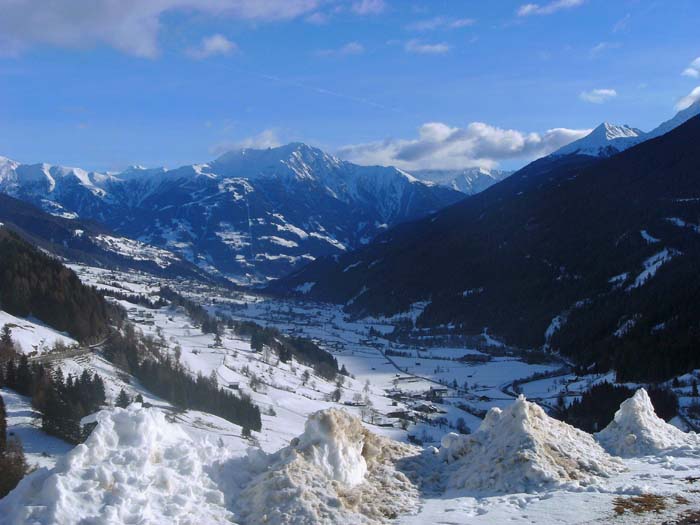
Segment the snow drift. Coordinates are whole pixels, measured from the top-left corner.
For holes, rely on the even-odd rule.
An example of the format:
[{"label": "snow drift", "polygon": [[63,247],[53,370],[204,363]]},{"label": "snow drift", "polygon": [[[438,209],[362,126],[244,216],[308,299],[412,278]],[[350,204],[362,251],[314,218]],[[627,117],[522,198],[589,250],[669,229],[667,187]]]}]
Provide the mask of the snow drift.
[{"label": "snow drift", "polygon": [[231,523],[232,515],[224,506],[224,496],[205,471],[204,466],[215,461],[223,451],[207,443],[196,443],[177,425],[168,423],[161,411],[133,405],[126,409],[115,409],[99,413],[97,426],[85,443],[77,446],[59,461],[53,470],[41,469],[26,477],[15,490],[0,502],[0,514],[3,524],[13,525],[28,524],[120,524],[124,523],[189,525]]},{"label": "snow drift", "polygon": [[700,456],[700,436],[694,433],[685,433],[657,416],[650,399],[645,389],[640,388],[633,396],[622,403],[613,420],[608,426],[595,436],[607,451],[613,454],[624,457],[642,456],[660,454]]},{"label": "snow drift", "polygon": [[237,500],[239,517],[246,524],[328,524],[332,523],[355,524],[382,523],[400,514],[417,509],[418,490],[406,475],[396,469],[396,461],[417,454],[417,449],[373,434],[364,428],[360,420],[341,410],[329,409],[312,414],[307,421],[304,433],[287,447],[272,455],[250,459],[249,470],[258,472],[245,484]]},{"label": "snow drift", "polygon": [[624,469],[621,461],[608,455],[590,435],[569,425],[549,417],[542,408],[520,396],[513,404],[503,410],[492,407],[479,428],[473,435],[463,436],[452,433],[443,438],[439,457],[450,464],[447,482],[447,489],[467,489],[503,493],[530,492],[545,488],[578,488],[591,485]]}]

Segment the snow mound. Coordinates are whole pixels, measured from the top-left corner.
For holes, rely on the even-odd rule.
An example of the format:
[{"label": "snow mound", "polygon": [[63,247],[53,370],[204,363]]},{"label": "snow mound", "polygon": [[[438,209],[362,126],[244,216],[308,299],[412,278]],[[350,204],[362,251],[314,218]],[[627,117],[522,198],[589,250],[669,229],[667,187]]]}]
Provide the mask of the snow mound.
[{"label": "snow mound", "polygon": [[447,489],[466,489],[499,493],[531,492],[547,488],[567,488],[575,490],[592,485],[624,469],[621,461],[608,455],[590,435],[567,424],[549,417],[542,408],[520,396],[513,404],[503,410],[492,407],[479,428],[473,435],[463,436],[452,433],[443,437],[440,458],[449,463]]},{"label": "snow mound", "polygon": [[71,525],[139,523],[144,524],[166,523],[184,525],[232,523],[232,514],[224,508],[224,497],[205,471],[205,465],[213,462],[221,451],[206,443],[196,443],[177,425],[168,423],[162,413],[155,409],[146,409],[136,404],[126,409],[115,409],[99,413],[97,426],[85,443],[77,446],[57,463],[56,467],[50,470],[43,468],[26,477],[15,490],[0,502],[0,514],[3,524],[52,524]]},{"label": "snow mound", "polygon": [[397,461],[419,453],[415,448],[373,434],[364,428],[360,420],[339,409],[329,409],[310,415],[304,433],[287,447],[265,458],[251,458],[248,469],[257,472],[245,485],[237,498],[238,510],[237,516],[247,525],[266,524],[368,524],[383,523],[403,513],[415,511],[418,505],[418,491],[408,477],[396,468]]},{"label": "snow mound", "polygon": [[658,417],[645,389],[640,388],[633,396],[622,403],[613,420],[606,428],[596,434],[596,438],[610,453],[624,457],[643,456],[662,453],[676,455],[700,456],[700,435],[693,433],[686,433]]}]

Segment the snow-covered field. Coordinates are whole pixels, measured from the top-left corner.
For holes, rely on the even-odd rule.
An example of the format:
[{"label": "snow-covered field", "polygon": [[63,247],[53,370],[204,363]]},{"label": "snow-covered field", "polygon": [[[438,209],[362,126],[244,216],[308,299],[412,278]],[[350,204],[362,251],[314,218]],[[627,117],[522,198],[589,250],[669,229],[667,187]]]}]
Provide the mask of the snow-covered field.
[{"label": "snow-covered field", "polygon": [[[190,283],[166,282],[141,273],[124,274],[74,265],[83,280],[100,288],[154,296],[165,283],[217,314],[279,328],[286,333],[311,337],[351,373],[340,385],[317,376],[312,369],[295,361],[282,363],[270,352],[253,352],[250,341],[226,329],[218,343],[212,334],[203,334],[183,309],[168,306],[154,310],[122,301],[132,323],[195,374],[214,375],[222,387],[248,394],[261,409],[263,429],[244,439],[241,427],[202,412],[179,410],[151,394],[134,379],[92,351],[52,363],[77,376],[85,369],[105,377],[108,401],[113,401],[122,387],[131,395],[141,394],[153,409],[110,410],[97,417],[101,424],[84,445],[65,456],[69,446],[43,434],[27,400],[8,391],[2,392],[10,413],[10,428],[22,437],[33,465],[50,467],[59,460],[53,474],[41,470],[29,477],[17,491],[0,503],[0,513],[10,523],[25,523],[29,511],[36,523],[220,523],[446,523],[673,523],[676,517],[700,503],[694,480],[700,473],[700,440],[655,418],[646,398],[640,394],[623,406],[609,429],[594,437],[550,418],[540,407],[518,398],[518,391],[548,407],[563,392],[569,402],[594,383],[613,379],[609,374],[579,378],[561,368],[561,363],[528,364],[487,336],[478,346],[400,344],[388,337],[397,319],[350,320],[334,306],[272,299],[252,293],[232,292]],[[619,510],[641,496],[655,501],[658,512]],[[692,374],[682,379],[676,390],[689,399]],[[340,402],[330,400],[335,388],[341,388]]]},{"label": "snow-covered field", "polygon": [[0,310],[0,328],[6,325],[11,329],[11,334],[13,339],[18,346],[18,350],[25,354],[42,353],[51,350],[57,342],[69,347],[77,345],[77,342],[66,334],[58,332],[35,319],[29,319],[19,318]]}]

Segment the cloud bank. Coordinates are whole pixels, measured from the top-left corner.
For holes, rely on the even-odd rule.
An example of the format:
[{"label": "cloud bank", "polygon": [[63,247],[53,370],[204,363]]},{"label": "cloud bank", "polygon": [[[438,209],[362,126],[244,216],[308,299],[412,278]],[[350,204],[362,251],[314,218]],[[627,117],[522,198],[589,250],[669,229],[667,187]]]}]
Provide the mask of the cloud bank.
[{"label": "cloud bank", "polygon": [[454,169],[470,167],[494,168],[502,161],[512,159],[531,160],[548,154],[575,140],[588,134],[591,130],[583,130],[556,128],[539,133],[499,128],[482,122],[473,122],[462,128],[449,126],[439,122],[431,122],[421,126],[418,131],[418,137],[413,139],[388,139],[374,142],[344,146],[337,152],[339,156],[355,163],[367,165],[393,165],[403,169]]},{"label": "cloud bank", "polygon": [[161,15],[173,11],[187,11],[214,16],[263,22],[268,21],[290,19],[309,14],[319,6],[321,0],[84,0],[39,1],[34,0],[0,0],[0,54],[17,54],[35,45],[50,45],[63,47],[82,48],[97,45],[105,45],[138,57],[153,58],[159,55],[158,36],[161,25]]}]

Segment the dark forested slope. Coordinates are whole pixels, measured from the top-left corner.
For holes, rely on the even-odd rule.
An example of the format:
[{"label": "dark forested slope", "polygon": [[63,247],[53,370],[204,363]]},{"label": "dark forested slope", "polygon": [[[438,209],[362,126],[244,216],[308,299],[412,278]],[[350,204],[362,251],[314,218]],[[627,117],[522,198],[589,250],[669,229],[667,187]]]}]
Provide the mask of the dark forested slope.
[{"label": "dark forested slope", "polygon": [[389,314],[405,310],[416,301],[430,301],[418,323],[431,326],[453,324],[461,333],[476,334],[486,328],[513,344],[524,347],[546,346],[579,359],[582,363],[615,368],[625,377],[659,378],[700,365],[700,273],[700,116],[673,131],[604,160],[575,155],[538,160],[492,188],[422,220],[387,231],[366,248],[337,257],[318,261],[274,285],[273,290],[289,293],[306,289],[311,297],[346,304],[347,309],[358,314]]}]

